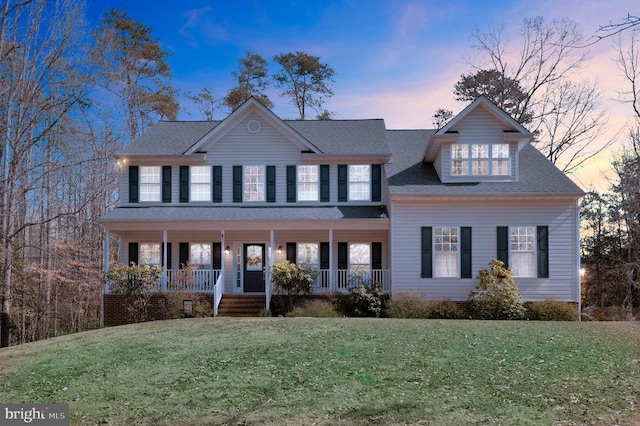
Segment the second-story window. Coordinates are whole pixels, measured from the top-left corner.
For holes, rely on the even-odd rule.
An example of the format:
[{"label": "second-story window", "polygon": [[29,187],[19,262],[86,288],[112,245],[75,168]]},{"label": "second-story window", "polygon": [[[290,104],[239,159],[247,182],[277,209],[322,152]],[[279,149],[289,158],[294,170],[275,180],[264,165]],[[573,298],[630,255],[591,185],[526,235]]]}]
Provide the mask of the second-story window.
[{"label": "second-story window", "polygon": [[349,165],[349,201],[366,201],[370,200],[370,192],[371,184],[370,165]]},{"label": "second-story window", "polygon": [[243,201],[247,202],[256,201],[265,201],[265,166],[244,166],[243,171]]},{"label": "second-story window", "polygon": [[157,166],[140,166],[140,202],[161,202],[161,167]]},{"label": "second-story window", "polygon": [[191,201],[211,201],[211,167],[205,166],[192,166],[190,169],[190,187]]},{"label": "second-story window", "polygon": [[455,176],[473,175],[474,176],[509,176],[509,144],[453,144],[451,147],[451,174]]},{"label": "second-story window", "polygon": [[297,167],[297,199],[300,201],[318,201],[319,197],[319,182],[318,165],[305,165]]}]

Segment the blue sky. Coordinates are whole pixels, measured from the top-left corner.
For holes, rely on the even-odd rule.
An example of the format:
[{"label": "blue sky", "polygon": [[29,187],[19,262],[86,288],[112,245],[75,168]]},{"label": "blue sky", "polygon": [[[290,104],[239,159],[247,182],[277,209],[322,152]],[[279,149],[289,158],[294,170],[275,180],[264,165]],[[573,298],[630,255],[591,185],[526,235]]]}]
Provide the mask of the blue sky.
[{"label": "blue sky", "polygon": [[[171,55],[168,59],[175,85],[185,91],[197,92],[208,85],[219,99],[235,84],[231,72],[238,68],[238,60],[248,51],[258,53],[270,61],[277,53],[300,50],[319,57],[336,71],[333,97],[326,106],[338,119],[355,118],[384,118],[388,128],[432,128],[431,117],[437,108],[444,107],[457,112],[465,106],[453,99],[453,86],[461,74],[473,71],[469,63],[473,54],[471,34],[502,22],[515,32],[523,18],[540,15],[550,20],[567,17],[577,22],[586,35],[593,34],[599,26],[639,11],[637,0],[584,1],[574,0],[479,1],[385,0],[332,0],[314,1],[292,0],[154,0],[88,0],[88,18],[94,22],[109,8],[126,9],[132,18],[152,27],[154,36]],[[615,97],[623,82],[616,77],[613,42],[607,41],[591,48],[592,58],[580,77],[599,80],[608,102]],[[296,109],[274,93],[269,94],[276,104],[274,111],[283,118],[296,118]],[[624,122],[625,110],[614,102],[610,104],[614,122]],[[181,112],[179,119],[201,119],[191,106],[185,104],[186,111]],[[220,110],[215,118],[223,118],[228,111]]]}]

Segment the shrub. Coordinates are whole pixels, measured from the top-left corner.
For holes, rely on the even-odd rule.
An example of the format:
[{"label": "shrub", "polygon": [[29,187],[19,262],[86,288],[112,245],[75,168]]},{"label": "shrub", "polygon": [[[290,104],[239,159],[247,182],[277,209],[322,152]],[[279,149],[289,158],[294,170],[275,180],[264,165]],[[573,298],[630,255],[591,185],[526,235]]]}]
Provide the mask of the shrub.
[{"label": "shrub", "polygon": [[[164,306],[162,310],[165,319],[174,319],[188,317],[204,317],[211,316],[213,312],[212,305],[204,295],[187,292],[171,292],[164,295]],[[192,313],[184,313],[184,300],[192,300]]]},{"label": "shrub", "polygon": [[489,263],[490,269],[482,269],[479,273],[479,283],[474,290],[469,293],[468,300],[468,308],[473,318],[488,319],[523,319],[526,311],[522,297],[518,294],[517,283],[511,274],[511,270],[504,268],[504,262],[494,259]]},{"label": "shrub", "polygon": [[163,273],[163,267],[156,265],[152,266],[146,263],[143,265],[137,265],[133,262],[129,265],[115,264],[111,265],[105,277],[106,281],[110,283],[112,293],[121,295],[130,296],[126,308],[131,322],[141,322],[149,320],[149,309],[151,301],[151,296]]},{"label": "shrub", "polygon": [[387,302],[386,309],[386,316],[390,318],[404,318],[427,319],[455,319],[464,317],[462,310],[455,302],[448,300],[429,300],[421,295],[413,295],[404,293]]},{"label": "shrub", "polygon": [[569,303],[553,299],[547,299],[543,301],[533,302],[527,307],[527,317],[532,320],[555,321],[576,321],[578,318],[577,308]]},{"label": "shrub", "polygon": [[274,295],[276,298],[282,314],[286,314],[293,309],[295,300],[300,296],[312,294],[313,284],[317,276],[317,272],[310,268],[303,265],[299,265],[286,260],[272,265],[271,275],[271,279],[274,286]]},{"label": "shrub", "polygon": [[261,309],[258,316],[261,317],[271,317],[272,315],[272,313],[270,309],[262,308],[264,309]]},{"label": "shrub", "polygon": [[625,321],[633,318],[625,307],[613,305],[602,308],[595,306],[590,306],[583,308],[582,315],[582,319],[586,321]]},{"label": "shrub", "polygon": [[287,316],[292,317],[306,317],[329,318],[337,318],[342,316],[335,308],[333,304],[328,300],[319,300],[311,300],[302,306],[295,307]]},{"label": "shrub", "polygon": [[368,285],[363,283],[355,287],[351,287],[346,302],[346,311],[348,316],[363,317],[379,317],[382,315],[383,307],[383,295],[380,284],[376,282],[372,282]]}]

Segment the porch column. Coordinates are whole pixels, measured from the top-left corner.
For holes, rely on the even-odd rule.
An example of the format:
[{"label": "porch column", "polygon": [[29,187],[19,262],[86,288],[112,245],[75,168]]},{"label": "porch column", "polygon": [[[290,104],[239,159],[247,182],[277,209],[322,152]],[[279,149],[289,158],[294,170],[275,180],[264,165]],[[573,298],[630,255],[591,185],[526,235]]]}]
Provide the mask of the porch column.
[{"label": "porch column", "polygon": [[[110,263],[110,230],[105,230],[103,243],[104,247],[103,254],[103,266],[105,275],[107,274],[109,269]],[[100,326],[104,326],[104,294],[108,292],[109,288],[109,283],[105,279],[105,283],[103,285],[103,290],[100,296],[101,307],[100,312]]]},{"label": "porch column", "polygon": [[270,309],[271,291],[271,267],[274,263],[275,255],[275,234],[274,229],[270,229],[270,251],[268,271],[267,270],[266,276],[267,280],[266,285],[266,304],[265,308],[268,310]]},{"label": "porch column", "polygon": [[330,292],[335,292],[334,280],[335,272],[334,274],[333,263],[333,230],[329,228],[329,286]]},{"label": "porch column", "polygon": [[167,244],[168,237],[168,233],[165,228],[163,231],[163,257],[162,262],[163,268],[163,272],[161,280],[161,288],[162,292],[166,292],[167,288],[167,284],[168,272],[167,268],[168,262],[167,264],[168,254],[168,242]]}]

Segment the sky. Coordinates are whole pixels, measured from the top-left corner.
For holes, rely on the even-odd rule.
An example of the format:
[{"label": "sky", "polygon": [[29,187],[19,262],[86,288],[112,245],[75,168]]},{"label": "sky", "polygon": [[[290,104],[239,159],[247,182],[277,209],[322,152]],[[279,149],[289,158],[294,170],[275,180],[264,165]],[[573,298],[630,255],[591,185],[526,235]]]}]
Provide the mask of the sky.
[{"label": "sky", "polygon": [[[270,61],[279,53],[301,51],[317,56],[335,70],[334,95],[325,106],[338,119],[383,118],[388,129],[410,129],[433,128],[431,116],[439,107],[458,112],[467,104],[455,101],[452,88],[461,75],[471,73],[474,54],[472,34],[504,24],[515,39],[520,24],[525,17],[541,16],[548,20],[568,18],[576,22],[588,38],[602,25],[619,21],[629,13],[638,16],[640,7],[637,0],[388,0],[131,0],[88,0],[87,18],[94,24],[110,8],[125,9],[133,19],[151,27],[153,36],[171,56],[166,59],[172,71],[174,85],[185,92],[197,93],[207,86],[219,100],[236,84],[232,74],[247,51],[259,54]],[[609,130],[601,141],[610,139],[631,120],[631,107],[618,101],[618,93],[626,88],[615,63],[615,40],[607,39],[589,47],[590,59],[575,79],[597,81],[608,113]],[[621,148],[617,143],[571,177],[584,189],[605,189],[610,160]],[[273,111],[283,119],[297,118],[297,108],[278,97],[275,89],[268,93],[275,104]],[[184,120],[202,119],[193,105],[186,103],[178,118]],[[215,118],[223,119],[229,111],[220,108]]]}]

